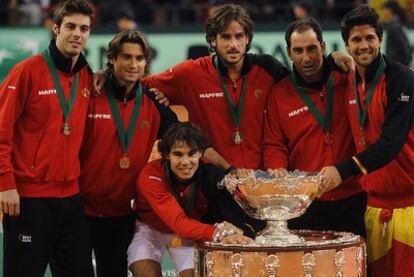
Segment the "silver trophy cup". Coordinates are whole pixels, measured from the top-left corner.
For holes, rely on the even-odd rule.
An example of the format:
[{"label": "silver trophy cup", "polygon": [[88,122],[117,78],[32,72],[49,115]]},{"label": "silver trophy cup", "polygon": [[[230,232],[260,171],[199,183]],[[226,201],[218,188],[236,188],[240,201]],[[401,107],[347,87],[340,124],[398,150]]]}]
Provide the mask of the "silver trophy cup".
[{"label": "silver trophy cup", "polygon": [[298,217],[304,213],[317,194],[319,185],[321,181],[321,176],[295,171],[284,177],[276,177],[262,170],[257,170],[251,176],[244,178],[238,178],[232,175],[226,175],[222,181],[220,186],[225,186],[232,195],[235,200],[244,210],[248,215],[254,218],[267,221],[267,226],[264,230],[260,232],[256,238],[256,242],[263,245],[283,246],[302,243],[305,239],[290,232],[287,226],[287,220]]}]

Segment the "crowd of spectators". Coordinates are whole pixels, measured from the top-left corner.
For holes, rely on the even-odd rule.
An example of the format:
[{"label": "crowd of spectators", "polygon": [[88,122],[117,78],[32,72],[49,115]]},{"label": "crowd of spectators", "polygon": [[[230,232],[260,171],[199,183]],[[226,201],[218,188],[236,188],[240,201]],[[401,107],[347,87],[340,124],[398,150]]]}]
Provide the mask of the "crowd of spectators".
[{"label": "crowd of spectators", "polygon": [[[288,0],[235,0],[231,1],[221,0],[91,0],[95,6],[97,11],[95,26],[105,27],[110,26],[115,27],[120,24],[136,24],[144,26],[171,26],[195,24],[203,24],[211,8],[222,3],[231,2],[243,5],[249,12],[255,23],[285,23],[301,17],[312,16],[323,22],[329,21],[334,22],[352,8],[359,4],[367,2],[381,13],[381,8],[386,0],[298,0],[294,1]],[[0,0],[0,26],[36,26],[47,25],[54,7],[59,0]],[[407,11],[410,19],[414,9],[414,0],[397,1]]]}]

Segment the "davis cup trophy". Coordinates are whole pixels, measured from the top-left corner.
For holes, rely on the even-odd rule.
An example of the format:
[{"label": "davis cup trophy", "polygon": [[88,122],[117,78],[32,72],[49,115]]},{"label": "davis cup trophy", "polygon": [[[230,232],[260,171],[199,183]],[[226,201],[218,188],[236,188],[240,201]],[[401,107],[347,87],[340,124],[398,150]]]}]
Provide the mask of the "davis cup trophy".
[{"label": "davis cup trophy", "polygon": [[249,276],[260,277],[290,277],[294,276],[317,277],[362,277],[366,276],[366,250],[364,240],[358,236],[348,232],[300,230],[290,231],[287,227],[287,220],[297,217],[303,214],[317,195],[322,176],[295,171],[284,177],[276,177],[264,171],[257,170],[251,176],[239,178],[228,174],[219,184],[220,187],[227,188],[235,200],[250,217],[267,221],[267,227],[256,236],[255,243],[244,245],[227,244],[212,242],[199,242],[195,250],[195,277],[222,277],[232,276],[237,277]]},{"label": "davis cup trophy", "polygon": [[317,194],[319,185],[322,177],[318,175],[296,171],[284,177],[276,177],[267,172],[260,170],[256,170],[253,176],[240,179],[227,175],[219,186],[225,186],[232,195],[235,200],[244,210],[248,215],[254,218],[267,221],[267,227],[256,238],[256,243],[264,245],[276,245],[276,246],[297,244],[304,242],[304,238],[290,232],[287,227],[287,220],[300,216],[304,213]]}]

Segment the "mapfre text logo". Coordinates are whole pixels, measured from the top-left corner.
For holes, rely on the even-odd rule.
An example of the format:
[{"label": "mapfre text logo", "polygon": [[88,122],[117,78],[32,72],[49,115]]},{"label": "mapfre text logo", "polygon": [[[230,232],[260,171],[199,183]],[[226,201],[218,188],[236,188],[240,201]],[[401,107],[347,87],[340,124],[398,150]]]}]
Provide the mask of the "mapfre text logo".
[{"label": "mapfre text logo", "polygon": [[50,89],[46,90],[42,90],[38,91],[38,95],[40,96],[47,95],[56,94],[56,89]]},{"label": "mapfre text logo", "polygon": [[89,115],[88,113],[88,118],[97,119],[111,119],[112,117],[112,115],[110,114],[94,114],[90,113]]},{"label": "mapfre text logo", "polygon": [[303,106],[305,107],[302,107],[293,111],[288,113],[289,118],[290,117],[293,117],[299,115],[301,113],[305,112],[309,110],[307,106]]},{"label": "mapfre text logo", "polygon": [[199,99],[202,99],[217,98],[224,97],[224,93],[222,92],[218,92],[214,93],[200,93],[199,97],[201,98]]}]

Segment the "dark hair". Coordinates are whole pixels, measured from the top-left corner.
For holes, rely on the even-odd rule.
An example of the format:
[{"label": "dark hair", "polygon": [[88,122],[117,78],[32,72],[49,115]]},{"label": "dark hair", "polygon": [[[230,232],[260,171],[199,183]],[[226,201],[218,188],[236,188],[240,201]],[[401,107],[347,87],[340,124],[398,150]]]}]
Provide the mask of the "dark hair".
[{"label": "dark hair", "polygon": [[184,142],[188,145],[190,149],[199,151],[203,152],[210,146],[207,135],[196,125],[190,122],[178,122],[169,127],[169,128],[163,135],[158,145],[158,150],[164,160],[168,156],[171,150],[175,143],[180,142]]},{"label": "dark hair", "polygon": [[220,32],[222,32],[234,21],[238,22],[244,29],[249,41],[246,50],[247,52],[250,48],[250,45],[253,38],[253,22],[245,9],[239,5],[231,4],[226,4],[219,7],[210,15],[208,19],[205,27],[206,33],[206,40],[210,45],[210,51],[214,52],[214,48],[211,45],[211,43],[216,37]]},{"label": "dark hair", "polygon": [[341,21],[341,34],[344,41],[347,42],[349,38],[351,30],[356,26],[363,25],[369,25],[374,28],[376,33],[380,40],[382,40],[383,34],[383,23],[379,16],[374,9],[366,5],[362,5],[352,10],[345,15]]},{"label": "dark hair", "polygon": [[107,68],[111,71],[113,70],[113,65],[109,63],[109,59],[114,59],[120,54],[122,45],[124,43],[135,43],[140,45],[143,51],[144,56],[147,62],[148,62],[151,54],[151,50],[145,38],[144,34],[138,31],[129,30],[125,30],[120,32],[109,42],[107,52],[107,56],[108,60],[107,64]]},{"label": "dark hair", "polygon": [[310,29],[313,29],[317,36],[318,41],[322,44],[323,42],[322,30],[320,25],[315,19],[311,18],[307,18],[303,19],[297,20],[289,24],[285,33],[285,38],[286,44],[288,49],[290,49],[291,43],[291,36],[293,32],[303,33],[304,32]]},{"label": "dark hair", "polygon": [[91,24],[94,18],[94,8],[92,4],[88,1],[86,0],[67,0],[63,2],[57,7],[57,8],[54,13],[53,20],[56,25],[60,27],[64,17],[69,15],[76,14],[82,14],[90,17],[91,22]]},{"label": "dark hair", "polygon": [[409,22],[406,11],[402,8],[398,2],[392,1],[388,1],[381,7],[384,9],[389,9],[394,15],[398,16],[399,19],[402,25],[406,26],[410,23]]}]

